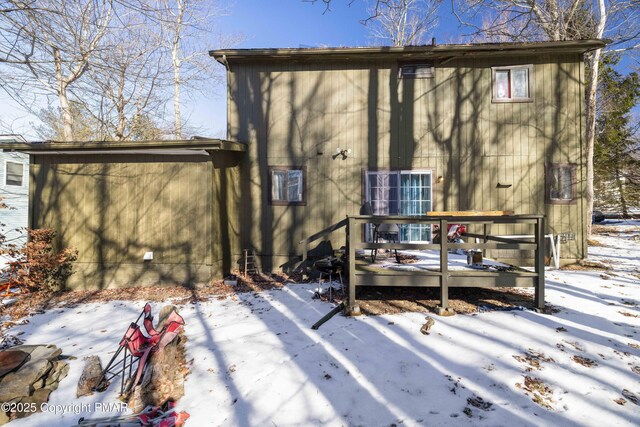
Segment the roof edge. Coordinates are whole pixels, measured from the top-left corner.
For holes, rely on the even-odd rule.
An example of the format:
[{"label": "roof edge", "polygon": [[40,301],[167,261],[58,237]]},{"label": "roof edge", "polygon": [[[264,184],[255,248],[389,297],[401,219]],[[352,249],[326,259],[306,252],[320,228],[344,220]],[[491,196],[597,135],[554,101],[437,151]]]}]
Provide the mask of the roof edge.
[{"label": "roof edge", "polygon": [[242,152],[246,151],[246,144],[238,142],[219,139],[207,138],[198,138],[187,140],[158,140],[136,141],[83,141],[61,142],[20,142],[0,143],[0,150],[7,151],[27,152],[32,154],[39,153],[66,151],[85,152],[89,153],[93,151],[108,151],[112,150],[125,151],[164,150],[186,149],[197,150],[213,150],[236,151]]},{"label": "roof edge", "polygon": [[468,44],[432,45],[397,47],[384,46],[380,47],[343,47],[321,48],[276,48],[254,49],[231,49],[211,50],[208,54],[224,65],[228,62],[234,61],[266,59],[271,60],[330,58],[339,58],[380,57],[400,57],[423,56],[429,57],[448,56],[484,55],[489,56],[507,53],[512,54],[520,51],[524,53],[533,51],[538,52],[572,52],[581,53],[606,47],[605,41],[598,39],[556,41]]}]

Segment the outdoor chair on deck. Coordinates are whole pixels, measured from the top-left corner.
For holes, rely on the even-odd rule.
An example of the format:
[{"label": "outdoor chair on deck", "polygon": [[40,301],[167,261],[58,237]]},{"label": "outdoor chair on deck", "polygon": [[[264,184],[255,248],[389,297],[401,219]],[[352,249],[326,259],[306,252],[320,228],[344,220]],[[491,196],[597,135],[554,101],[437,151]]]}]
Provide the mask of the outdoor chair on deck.
[{"label": "outdoor chair on deck", "polygon": [[[373,243],[379,243],[380,239],[386,240],[388,242],[399,243],[399,234],[400,230],[398,224],[382,223],[372,223],[373,231]],[[372,206],[370,202],[366,202],[361,206],[360,214],[370,216],[374,215]],[[373,249],[371,254],[372,262],[375,262],[377,254],[377,249]],[[396,248],[395,251],[396,262],[400,262],[397,250]]]},{"label": "outdoor chair on deck", "polygon": [[[380,239],[384,240],[391,243],[399,243],[399,234],[400,230],[398,224],[383,223],[378,225],[374,229],[374,243],[379,243]],[[377,249],[373,249],[372,254],[372,262],[375,262],[377,253]],[[396,262],[400,262],[397,249],[394,249],[395,254]]]}]

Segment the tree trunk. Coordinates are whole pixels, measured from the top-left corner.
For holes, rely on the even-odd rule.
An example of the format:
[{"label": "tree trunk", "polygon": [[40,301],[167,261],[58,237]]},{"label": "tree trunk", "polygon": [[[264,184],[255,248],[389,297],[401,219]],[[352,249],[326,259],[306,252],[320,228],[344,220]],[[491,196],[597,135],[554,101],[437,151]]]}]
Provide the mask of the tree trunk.
[{"label": "tree trunk", "polygon": [[586,179],[585,194],[587,213],[586,218],[587,234],[588,238],[591,234],[592,217],[594,197],[594,154],[595,136],[597,88],[601,50],[599,49],[593,52],[591,60],[589,62],[589,79],[587,89],[586,128]]},{"label": "tree trunk", "polygon": [[172,61],[174,72],[174,109],[175,131],[175,139],[182,139],[182,125],[180,105],[180,87],[181,83],[180,76],[180,71],[181,61],[179,57],[180,51],[180,43],[184,10],[184,4],[182,0],[178,0],[177,3],[178,12],[176,17],[174,38],[172,44]]},{"label": "tree trunk", "polygon": [[60,107],[62,111],[63,129],[63,136],[65,142],[73,141],[73,116],[67,94],[67,81],[63,78],[62,71],[62,61],[59,49],[54,47],[53,52],[55,67],[56,80],[57,84],[56,91],[58,96]]},{"label": "tree trunk", "polygon": [[617,167],[616,172],[616,183],[618,188],[619,196],[619,201],[622,213],[623,218],[628,218],[629,216],[627,203],[624,192],[625,188],[621,178],[621,171]]}]

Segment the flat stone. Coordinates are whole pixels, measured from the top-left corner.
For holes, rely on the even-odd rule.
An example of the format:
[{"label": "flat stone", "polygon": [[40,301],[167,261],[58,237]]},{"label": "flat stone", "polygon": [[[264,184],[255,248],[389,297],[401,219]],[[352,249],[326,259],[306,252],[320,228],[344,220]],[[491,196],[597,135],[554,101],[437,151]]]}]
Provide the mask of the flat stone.
[{"label": "flat stone", "polygon": [[32,386],[33,389],[36,390],[43,388],[45,385],[46,380],[48,377],[46,378],[42,378],[36,381]]},{"label": "flat stone", "polygon": [[2,425],[7,424],[10,420],[9,418],[4,412],[0,411],[0,425]]},{"label": "flat stone", "polygon": [[55,359],[61,354],[61,350],[54,345],[42,346],[21,346],[13,347],[21,351],[30,352],[30,359],[22,365],[18,370],[3,377],[0,383],[0,402],[5,402],[17,397],[28,396],[34,388],[32,385],[49,373],[53,366],[49,359]]},{"label": "flat stone", "polygon": [[[27,405],[35,404],[35,412],[40,412],[41,407],[43,403],[48,402],[49,397],[51,393],[51,390],[44,388],[34,391],[33,396],[24,397],[20,402]],[[16,412],[16,418],[23,418],[33,414],[33,411],[26,412]]]},{"label": "flat stone", "polygon": [[0,377],[2,377],[8,373],[17,370],[22,364],[26,362],[29,356],[29,353],[23,351],[17,350],[7,350],[3,351],[0,351]]}]

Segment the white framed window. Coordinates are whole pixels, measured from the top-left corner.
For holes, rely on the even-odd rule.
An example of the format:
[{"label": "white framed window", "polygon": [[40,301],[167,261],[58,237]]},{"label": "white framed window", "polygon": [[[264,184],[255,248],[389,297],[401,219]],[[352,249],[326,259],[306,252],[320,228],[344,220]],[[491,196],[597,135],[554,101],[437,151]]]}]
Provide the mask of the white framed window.
[{"label": "white framed window", "polygon": [[24,164],[19,162],[5,161],[5,185],[10,186],[23,186],[24,182]]},{"label": "white framed window", "polygon": [[492,102],[532,102],[532,93],[531,86],[533,65],[521,65],[517,66],[492,67]]},{"label": "white framed window", "polygon": [[[365,201],[370,203],[374,215],[395,215],[418,216],[423,215],[432,210],[432,170],[398,170],[396,171],[366,171],[365,178]],[[401,224],[400,229],[400,242],[429,242],[431,238],[431,226],[424,224]]]}]

